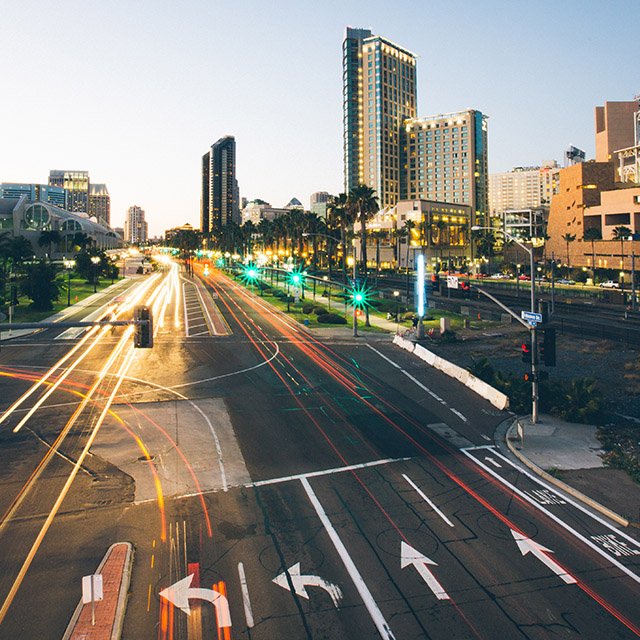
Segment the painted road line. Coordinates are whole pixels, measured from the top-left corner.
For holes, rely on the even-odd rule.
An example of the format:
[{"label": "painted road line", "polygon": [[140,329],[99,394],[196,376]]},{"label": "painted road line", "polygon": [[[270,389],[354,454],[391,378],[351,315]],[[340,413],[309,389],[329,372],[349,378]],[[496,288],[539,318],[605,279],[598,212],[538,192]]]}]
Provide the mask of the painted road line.
[{"label": "painted road line", "polygon": [[310,501],[329,536],[367,609],[380,635],[383,640],[395,640],[395,637],[362,577],[330,521],[322,506],[306,478],[302,478],[301,482]]},{"label": "painted road line", "polygon": [[343,597],[340,587],[316,575],[301,573],[300,562],[297,562],[285,571],[281,573],[272,580],[272,582],[285,589],[291,592],[290,581],[293,586],[295,594],[308,600],[311,598],[306,589],[307,586],[314,586],[322,589],[328,594],[336,608],[338,608]]},{"label": "painted road line", "polygon": [[558,490],[525,468],[518,465],[496,450],[495,455],[520,473],[523,474],[538,484],[556,495],[561,496],[564,501],[587,515],[616,534],[626,539],[627,541],[640,548],[640,542],[616,527],[599,515],[593,512],[580,503],[564,493],[560,494]]},{"label": "painted road line", "polygon": [[431,566],[438,566],[436,562],[427,557],[403,541],[401,541],[401,568],[403,569],[409,566],[413,566],[435,596],[440,600],[448,600],[450,597],[428,567]]},{"label": "painted road line", "polygon": [[399,365],[392,360],[381,352],[373,347],[372,345],[368,344],[366,346],[376,353],[386,361],[396,368],[401,369],[400,365]]},{"label": "painted road line", "polygon": [[400,458],[398,459],[385,459],[352,465],[312,472],[271,479],[248,483],[245,487],[256,487],[287,482],[295,480],[299,480],[355,470],[397,462],[407,461],[411,458]]},{"label": "painted road line", "polygon": [[454,408],[450,408],[451,411],[456,415],[463,421],[466,423],[468,423],[468,419],[460,412],[456,409]]},{"label": "painted road line", "polygon": [[185,333],[186,337],[189,337],[189,324],[188,320],[187,301],[186,287],[186,283],[183,282],[183,299],[185,326]]},{"label": "painted road line", "polygon": [[510,530],[522,555],[525,556],[530,553],[532,554],[567,584],[576,584],[577,580],[549,556],[553,551],[513,530]]},{"label": "painted road line", "polygon": [[462,450],[462,453],[472,460],[492,476],[534,507],[546,515],[555,522],[602,557],[604,558],[637,583],[640,584],[640,577],[614,558],[609,555],[600,547],[577,531],[572,527],[528,495],[510,483],[498,473],[473,456],[466,450]]},{"label": "painted road line", "polygon": [[254,622],[251,603],[249,595],[247,582],[243,562],[238,562],[238,570],[243,600],[243,604],[247,626],[249,628],[253,628]]},{"label": "painted road line", "polygon": [[490,456],[485,456],[484,459],[495,467],[498,468],[502,468],[502,466]]},{"label": "painted road line", "polygon": [[408,482],[423,499],[428,504],[432,507],[432,508],[450,527],[454,527],[454,525],[448,518],[424,493],[406,474],[402,474],[403,478]]}]

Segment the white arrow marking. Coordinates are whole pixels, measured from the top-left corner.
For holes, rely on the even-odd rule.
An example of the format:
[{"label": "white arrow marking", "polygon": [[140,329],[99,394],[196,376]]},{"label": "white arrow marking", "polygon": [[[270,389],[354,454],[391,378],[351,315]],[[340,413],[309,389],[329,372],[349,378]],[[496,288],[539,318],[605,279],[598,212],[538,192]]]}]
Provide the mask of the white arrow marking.
[{"label": "white arrow marking", "polygon": [[486,460],[496,467],[501,469],[501,465],[492,458],[488,456],[485,456],[485,460]]},{"label": "white arrow marking", "polygon": [[191,613],[189,603],[189,599],[197,599],[211,602],[215,606],[219,628],[232,627],[231,623],[229,607],[227,598],[215,590],[211,589],[195,588],[190,588],[194,573],[190,575],[160,592],[160,597],[170,602],[176,607],[182,609],[188,616]]},{"label": "white arrow marking", "polygon": [[552,571],[562,579],[566,584],[574,584],[577,582],[575,578],[569,574],[557,563],[546,554],[554,552],[513,530],[510,530],[517,544],[519,549],[523,556],[531,552],[535,556]]},{"label": "white arrow marking", "polygon": [[441,600],[451,599],[431,571],[427,567],[427,565],[437,566],[437,563],[428,558],[403,541],[401,541],[401,568],[413,565],[437,598]]},{"label": "white arrow marking", "polygon": [[315,575],[301,575],[300,563],[296,563],[286,571],[280,574],[271,581],[285,589],[290,590],[290,585],[287,579],[288,572],[296,594],[308,600],[309,596],[306,590],[306,586],[315,586],[324,589],[330,596],[335,607],[339,607],[339,603],[342,598],[342,593],[339,587]]}]

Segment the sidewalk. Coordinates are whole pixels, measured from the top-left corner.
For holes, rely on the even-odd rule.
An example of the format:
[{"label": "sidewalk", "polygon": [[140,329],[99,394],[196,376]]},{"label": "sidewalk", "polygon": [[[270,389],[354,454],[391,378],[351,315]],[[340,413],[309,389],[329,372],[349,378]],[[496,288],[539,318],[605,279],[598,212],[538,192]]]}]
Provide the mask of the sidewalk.
[{"label": "sidewalk", "polygon": [[121,542],[111,546],[97,569],[95,574],[101,574],[103,579],[103,599],[95,603],[95,626],[92,622],[92,607],[90,603],[83,604],[82,599],[74,612],[62,640],[116,640],[120,638],[125,611],[133,558],[133,549],[131,544],[127,542]]},{"label": "sidewalk", "polygon": [[[533,425],[529,417],[516,419],[507,431],[505,441],[510,450],[520,461],[546,480],[600,512],[623,526],[640,526],[640,485],[634,482],[624,471],[605,467],[601,457],[601,444],[596,436],[597,426],[569,423],[545,414],[540,416],[539,424]],[[524,430],[524,442],[519,435],[520,429],[518,422]]]}]

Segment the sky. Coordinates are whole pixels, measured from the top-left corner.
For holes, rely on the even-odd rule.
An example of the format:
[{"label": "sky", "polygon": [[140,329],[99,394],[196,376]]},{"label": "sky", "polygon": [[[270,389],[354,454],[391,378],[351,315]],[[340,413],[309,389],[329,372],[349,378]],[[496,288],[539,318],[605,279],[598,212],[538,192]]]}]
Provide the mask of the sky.
[{"label": "sky", "polygon": [[47,182],[50,169],[88,169],[92,183],[106,183],[111,196],[112,226],[122,226],[127,208],[135,203],[145,209],[151,237],[183,223],[199,224],[201,156],[223,135],[235,135],[240,197],[259,198],[281,207],[295,196],[308,208],[310,194],[316,191],[343,191],[342,128],[342,42],[345,26],[368,28],[417,54],[418,116],[424,116],[474,108],[488,115],[489,170],[493,173],[554,159],[562,162],[564,150],[571,144],[594,156],[594,107],[607,101],[630,100],[640,92],[640,77],[634,52],[640,15],[640,1],[594,0],[448,0],[340,1],[168,0],[4,0],[0,20],[0,182]]}]

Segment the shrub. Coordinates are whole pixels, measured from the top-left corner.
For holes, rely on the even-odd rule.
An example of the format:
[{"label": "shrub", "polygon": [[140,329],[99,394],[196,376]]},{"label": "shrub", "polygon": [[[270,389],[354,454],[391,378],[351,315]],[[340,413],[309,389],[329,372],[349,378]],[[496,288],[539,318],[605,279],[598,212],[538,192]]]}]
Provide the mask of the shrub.
[{"label": "shrub", "polygon": [[302,311],[304,314],[308,314],[312,313],[313,309],[314,309],[315,303],[311,302],[304,302],[302,306]]},{"label": "shrub", "polygon": [[285,297],[285,293],[282,290],[278,289],[274,289],[272,293],[273,297],[280,298]]},{"label": "shrub", "polygon": [[313,307],[312,312],[314,314],[318,315],[322,315],[327,313],[327,309],[325,307],[318,305],[317,305]]},{"label": "shrub", "polygon": [[318,322],[322,324],[338,324],[342,325],[347,324],[347,320],[343,316],[333,313],[326,313],[318,315]]}]

